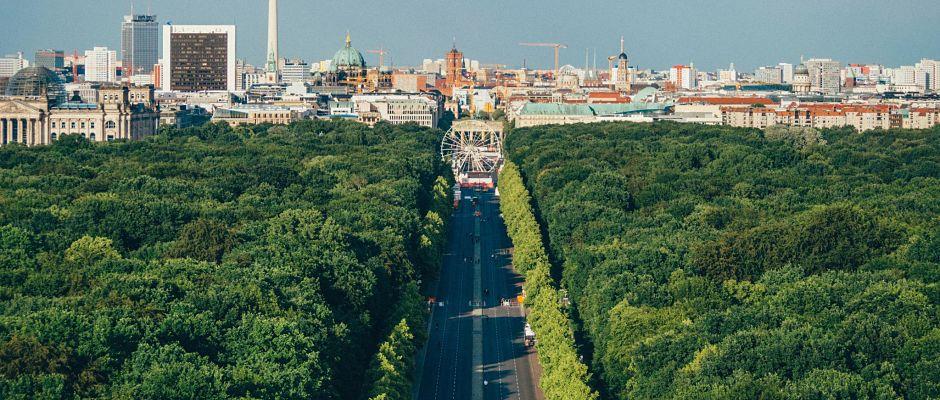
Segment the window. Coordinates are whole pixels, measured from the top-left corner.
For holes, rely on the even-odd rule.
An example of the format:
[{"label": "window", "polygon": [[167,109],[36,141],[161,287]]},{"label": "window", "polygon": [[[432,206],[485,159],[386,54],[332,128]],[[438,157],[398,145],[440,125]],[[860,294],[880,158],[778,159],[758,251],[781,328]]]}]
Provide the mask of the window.
[{"label": "window", "polygon": [[106,137],[109,142],[114,140],[114,136],[112,135],[107,135]]},{"label": "window", "polygon": [[94,122],[90,122],[90,128],[93,129],[95,128],[95,124]]},{"label": "window", "polygon": [[84,129],[86,125],[85,122],[81,122],[80,124],[80,128],[83,129]]},{"label": "window", "polygon": [[95,133],[91,133],[89,136],[89,138],[91,141],[95,141],[96,140],[96,136]]},{"label": "window", "polygon": [[73,122],[71,122],[71,129],[75,129],[76,128],[76,124],[73,120]]},{"label": "window", "polygon": [[107,121],[105,125],[105,128],[108,129],[113,129],[117,126],[116,125],[114,121]]},{"label": "window", "polygon": [[52,132],[51,135],[51,140],[53,141],[57,140],[57,134],[56,132]]},{"label": "window", "polygon": [[51,124],[51,128],[56,128],[56,123],[54,120]]}]

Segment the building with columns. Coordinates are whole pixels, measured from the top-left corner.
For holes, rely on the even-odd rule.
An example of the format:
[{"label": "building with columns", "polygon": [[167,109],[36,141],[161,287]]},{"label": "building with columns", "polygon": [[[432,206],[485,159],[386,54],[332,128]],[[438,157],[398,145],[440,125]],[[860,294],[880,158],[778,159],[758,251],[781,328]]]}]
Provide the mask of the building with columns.
[{"label": "building with columns", "polygon": [[21,71],[11,79],[4,96],[0,96],[0,145],[19,143],[29,146],[49,144],[65,135],[81,135],[91,141],[136,140],[155,133],[159,119],[159,111],[154,99],[153,87],[108,86],[99,88],[96,102],[68,101],[59,76],[43,67],[30,67]]}]

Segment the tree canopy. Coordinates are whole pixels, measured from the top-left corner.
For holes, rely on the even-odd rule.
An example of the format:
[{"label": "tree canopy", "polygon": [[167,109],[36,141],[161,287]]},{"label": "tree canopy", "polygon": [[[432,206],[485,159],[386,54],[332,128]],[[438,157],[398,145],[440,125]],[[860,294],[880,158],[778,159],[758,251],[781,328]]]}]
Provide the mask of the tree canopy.
[{"label": "tree canopy", "polygon": [[[417,282],[436,273],[449,210],[446,175],[436,151],[442,132],[413,126],[368,126],[345,122],[302,121],[286,127],[209,125],[193,129],[166,129],[159,135],[137,142],[95,144],[69,136],[49,146],[30,148],[15,145],[0,147],[0,399],[112,398],[117,399],[356,399],[385,394],[379,384],[397,391],[408,385],[367,370],[407,367],[425,322]],[[392,376],[409,376],[410,371],[394,370]]]},{"label": "tree canopy", "polygon": [[537,217],[545,226],[556,278],[571,297],[576,331],[584,336],[585,357],[603,397],[622,399],[834,398],[851,399],[897,398],[924,399],[940,397],[940,233],[940,129],[925,131],[779,130],[767,131],[663,123],[649,124],[604,123],[600,124],[536,127],[514,130],[506,136],[509,155],[520,170],[533,197]]}]

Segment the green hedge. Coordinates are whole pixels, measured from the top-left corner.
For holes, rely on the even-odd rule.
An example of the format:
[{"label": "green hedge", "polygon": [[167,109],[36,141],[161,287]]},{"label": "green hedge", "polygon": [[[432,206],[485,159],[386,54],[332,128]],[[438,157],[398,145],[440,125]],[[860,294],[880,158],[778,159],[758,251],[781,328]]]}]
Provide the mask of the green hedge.
[{"label": "green hedge", "polygon": [[589,387],[590,375],[586,366],[579,361],[572,330],[568,318],[561,308],[561,297],[550,276],[550,264],[543,243],[538,223],[535,219],[529,196],[517,167],[508,160],[499,176],[499,185],[501,198],[500,205],[514,249],[514,264],[516,269],[525,275],[526,298],[525,303],[529,308],[528,320],[537,336],[536,350],[543,370],[540,385],[548,400],[598,399],[598,394]]}]

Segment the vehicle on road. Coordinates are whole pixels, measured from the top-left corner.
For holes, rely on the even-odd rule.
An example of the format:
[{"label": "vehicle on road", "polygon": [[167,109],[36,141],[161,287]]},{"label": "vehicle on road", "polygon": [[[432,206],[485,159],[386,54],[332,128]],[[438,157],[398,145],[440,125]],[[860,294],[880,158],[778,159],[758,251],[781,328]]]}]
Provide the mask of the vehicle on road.
[{"label": "vehicle on road", "polygon": [[535,333],[532,329],[530,324],[526,323],[524,330],[524,343],[526,347],[534,346],[536,342],[536,338]]}]

